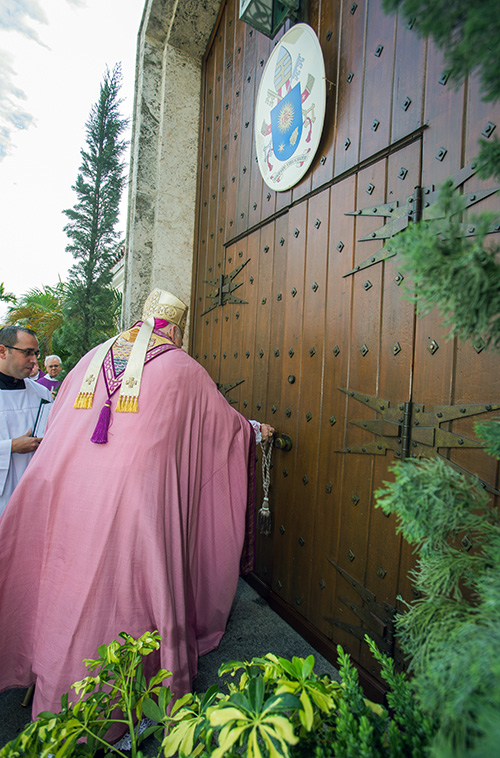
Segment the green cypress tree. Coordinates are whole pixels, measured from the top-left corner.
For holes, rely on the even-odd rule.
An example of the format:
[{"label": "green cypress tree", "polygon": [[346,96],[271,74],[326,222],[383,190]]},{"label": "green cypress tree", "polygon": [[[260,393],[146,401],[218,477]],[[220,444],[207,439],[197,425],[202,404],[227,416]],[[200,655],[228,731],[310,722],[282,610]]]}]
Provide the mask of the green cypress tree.
[{"label": "green cypress tree", "polygon": [[70,270],[65,311],[65,323],[57,342],[63,345],[69,367],[74,365],[86,351],[111,335],[116,329],[120,300],[115,290],[110,287],[112,276],[113,256],[118,240],[116,229],[120,201],[125,182],[123,155],[128,143],[121,137],[129,121],[120,115],[121,66],[117,63],[112,72],[107,70],[100,88],[99,100],[92,108],[86,124],[86,147],[81,150],[82,161],[74,188],[78,199],[73,208],[62,211],[70,221],[64,229],[71,242],[65,247],[73,256],[76,262]]}]

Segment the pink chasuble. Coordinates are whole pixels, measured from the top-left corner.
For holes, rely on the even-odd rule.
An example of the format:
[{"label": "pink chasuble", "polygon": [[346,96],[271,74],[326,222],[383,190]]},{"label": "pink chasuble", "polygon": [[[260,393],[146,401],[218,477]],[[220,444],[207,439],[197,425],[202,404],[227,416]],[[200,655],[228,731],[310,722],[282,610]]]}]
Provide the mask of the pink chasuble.
[{"label": "pink chasuble", "polygon": [[[248,421],[226,402],[204,369],[181,349],[172,348],[145,363],[137,413],[112,413],[107,444],[94,444],[89,440],[114,379],[105,365],[107,385],[100,376],[91,410],[72,407],[93,352],[87,354],[64,380],[53,407],[45,437],[0,520],[0,689],[27,685],[36,680],[33,717],[43,710],[59,711],[61,695],[86,674],[82,659],[96,657],[98,645],[114,640],[122,630],[136,636],[157,628],[162,636],[161,651],[144,659],[148,676],[161,666],[174,672],[167,682],[177,697],[191,689],[198,656],[216,648],[223,634],[236,588],[246,533],[253,522],[253,481],[255,457],[254,433]],[[247,541],[246,569],[251,568],[252,552]],[[33,499],[34,488],[41,496]]]}]

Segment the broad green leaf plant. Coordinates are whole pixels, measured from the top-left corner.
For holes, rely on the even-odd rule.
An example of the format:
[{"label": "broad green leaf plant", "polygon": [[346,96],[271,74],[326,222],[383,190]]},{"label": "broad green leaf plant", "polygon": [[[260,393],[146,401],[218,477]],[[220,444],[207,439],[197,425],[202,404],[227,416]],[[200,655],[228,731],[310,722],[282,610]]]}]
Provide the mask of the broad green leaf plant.
[{"label": "broad green leaf plant", "polygon": [[314,657],[285,659],[272,654],[246,661],[230,661],[219,668],[219,676],[230,674],[234,679],[239,672],[239,681],[229,682],[229,694],[224,694],[215,686],[201,699],[194,695],[187,695],[175,704],[166,720],[167,732],[162,744],[166,758],[195,756],[217,758],[346,758],[399,758],[407,755],[416,758],[426,758],[431,737],[435,729],[433,720],[422,715],[412,689],[404,674],[395,672],[393,660],[380,653],[367,637],[371,650],[381,665],[383,674],[393,695],[390,701],[391,713],[385,708],[366,699],[360,686],[357,673],[347,654],[339,647],[341,684],[327,676],[320,677],[314,674]]},{"label": "broad green leaf plant", "polygon": [[[162,727],[154,726],[139,734],[139,725],[143,715],[150,715],[159,721],[166,716],[166,710],[171,698],[170,690],[161,683],[171,676],[171,672],[161,669],[147,682],[143,672],[142,658],[159,649],[161,639],[159,632],[145,632],[138,640],[126,633],[119,634],[121,639],[99,647],[97,659],[89,659],[84,662],[91,673],[72,687],[80,697],[76,702],[70,702],[68,692],[61,699],[61,710],[58,714],[47,711],[40,713],[38,719],[27,726],[19,736],[0,750],[0,758],[16,758],[21,755],[30,758],[64,758],[68,756],[93,756],[99,750],[104,750],[106,755],[141,758],[142,754],[138,747],[143,740]],[[112,752],[107,736],[110,729],[115,725],[122,726],[130,736],[131,744],[130,754],[126,754],[114,747]]]},{"label": "broad green leaf plant", "polygon": [[213,758],[243,754],[250,758],[290,758],[290,748],[299,742],[300,734],[321,726],[321,714],[326,715],[331,711],[341,695],[340,684],[327,678],[320,679],[313,673],[314,659],[311,655],[305,660],[294,657],[291,661],[269,654],[261,658],[253,658],[250,662],[230,661],[219,668],[219,676],[230,673],[232,677],[241,670],[239,683],[229,683],[229,694],[225,695],[213,687],[202,700],[190,695],[173,707],[171,716],[167,718],[167,734],[163,742],[165,757],[200,755],[201,746]]}]

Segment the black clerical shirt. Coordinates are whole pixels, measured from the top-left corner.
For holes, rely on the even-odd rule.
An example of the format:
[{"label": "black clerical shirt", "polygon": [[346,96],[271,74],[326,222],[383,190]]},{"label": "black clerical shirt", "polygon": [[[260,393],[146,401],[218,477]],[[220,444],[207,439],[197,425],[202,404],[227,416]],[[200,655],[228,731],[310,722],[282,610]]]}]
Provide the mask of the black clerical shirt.
[{"label": "black clerical shirt", "polygon": [[4,374],[0,372],[0,390],[14,390],[25,389],[26,387],[24,379],[18,379]]}]

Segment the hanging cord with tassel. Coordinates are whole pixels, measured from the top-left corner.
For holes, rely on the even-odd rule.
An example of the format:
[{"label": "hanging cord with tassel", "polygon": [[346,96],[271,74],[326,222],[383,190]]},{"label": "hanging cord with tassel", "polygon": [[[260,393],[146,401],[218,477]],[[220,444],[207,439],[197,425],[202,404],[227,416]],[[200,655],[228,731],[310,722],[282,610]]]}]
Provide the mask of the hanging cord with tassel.
[{"label": "hanging cord with tassel", "polygon": [[272,435],[268,440],[267,449],[261,442],[262,454],[262,476],[264,496],[262,505],[258,513],[258,527],[261,534],[268,536],[271,534],[271,525],[272,523],[271,512],[269,508],[269,498],[270,476],[271,460],[273,441]]}]

